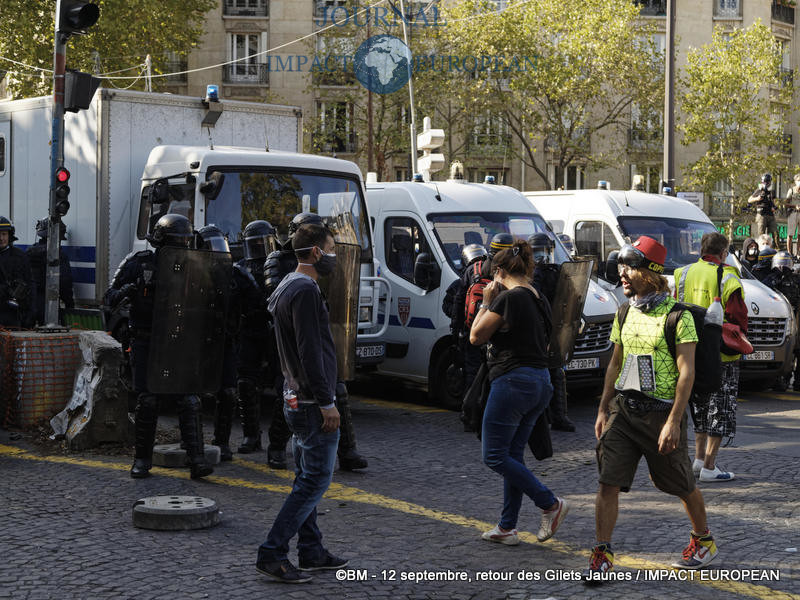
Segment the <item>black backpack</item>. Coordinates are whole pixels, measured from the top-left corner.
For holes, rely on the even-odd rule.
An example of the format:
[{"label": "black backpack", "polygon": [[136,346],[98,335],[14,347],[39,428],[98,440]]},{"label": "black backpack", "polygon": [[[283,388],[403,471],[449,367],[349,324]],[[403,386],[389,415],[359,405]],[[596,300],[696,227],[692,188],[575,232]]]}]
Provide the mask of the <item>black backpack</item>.
[{"label": "black backpack", "polygon": [[[686,303],[676,303],[671,309],[665,321],[664,333],[668,348],[673,360],[676,356],[676,340],[677,324],[684,311],[689,311],[693,318],[698,338],[695,355],[695,379],[692,390],[693,400],[696,395],[707,398],[709,394],[719,391],[722,384],[722,363],[720,351],[722,335],[722,327],[705,323],[706,309],[698,305]],[[619,307],[617,313],[620,335],[631,304],[626,303]]]}]

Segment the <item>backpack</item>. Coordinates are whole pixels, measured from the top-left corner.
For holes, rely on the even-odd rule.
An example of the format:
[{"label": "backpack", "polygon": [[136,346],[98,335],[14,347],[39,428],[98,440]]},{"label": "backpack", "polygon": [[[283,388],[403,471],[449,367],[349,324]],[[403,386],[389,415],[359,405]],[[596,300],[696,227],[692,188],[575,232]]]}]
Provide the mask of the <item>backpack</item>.
[{"label": "backpack", "polygon": [[[671,309],[665,321],[664,328],[665,339],[671,356],[676,359],[676,340],[677,324],[684,311],[688,311],[692,315],[698,337],[695,355],[695,379],[692,390],[692,401],[698,395],[707,399],[709,394],[719,391],[722,384],[722,363],[720,351],[722,332],[721,326],[705,323],[706,308],[697,305],[685,303],[676,303]],[[617,311],[620,334],[631,304],[625,303]]]},{"label": "backpack", "polygon": [[486,261],[480,261],[470,265],[470,282],[466,292],[464,325],[466,329],[470,328],[473,322],[483,300],[483,289],[493,280],[483,274],[483,266]]}]

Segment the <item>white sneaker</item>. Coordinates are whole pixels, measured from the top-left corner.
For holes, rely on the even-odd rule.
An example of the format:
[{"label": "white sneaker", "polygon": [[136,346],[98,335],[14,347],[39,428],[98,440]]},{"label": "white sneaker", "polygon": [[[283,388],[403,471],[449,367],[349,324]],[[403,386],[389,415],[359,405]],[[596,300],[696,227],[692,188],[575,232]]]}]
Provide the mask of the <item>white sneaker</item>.
[{"label": "white sneaker", "polygon": [[702,482],[725,482],[733,480],[735,477],[733,472],[728,472],[720,469],[717,464],[713,470],[702,468],[700,472],[699,479]]},{"label": "white sneaker", "polygon": [[499,526],[496,525],[493,529],[482,534],[482,539],[493,542],[509,545],[518,545],[520,542],[517,530],[513,529],[509,531],[504,532],[500,530]]},{"label": "white sneaker", "polygon": [[566,516],[569,510],[569,506],[564,499],[557,498],[557,507],[553,510],[543,512],[540,528],[537,534],[537,538],[539,542],[544,542],[552,537]]},{"label": "white sneaker", "polygon": [[696,480],[699,477],[702,469],[704,465],[704,461],[699,459],[695,459],[693,463],[693,472]]}]

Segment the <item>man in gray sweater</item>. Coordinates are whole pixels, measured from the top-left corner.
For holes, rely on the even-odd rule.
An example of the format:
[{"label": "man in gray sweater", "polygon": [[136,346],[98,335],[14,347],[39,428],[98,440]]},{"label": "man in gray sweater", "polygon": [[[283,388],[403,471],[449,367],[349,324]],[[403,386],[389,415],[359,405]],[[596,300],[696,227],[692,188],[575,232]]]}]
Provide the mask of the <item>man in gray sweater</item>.
[{"label": "man in gray sweater", "polygon": [[[256,570],[280,582],[297,583],[311,581],[307,571],[342,568],[348,561],[334,556],[323,547],[321,534],[316,523],[316,506],[330,485],[335,464],[339,435],[340,416],[335,404],[337,373],[336,353],[329,323],[329,312],[317,283],[318,277],[332,272],[336,264],[335,245],[332,233],[323,225],[307,224],[300,227],[295,234],[293,244],[298,261],[297,269],[285,277],[270,297],[268,308],[273,316],[281,369],[285,380],[283,392],[286,422],[293,433],[292,443],[296,466],[294,485],[277,516],[265,542],[259,548]],[[299,570],[288,559],[289,541],[298,534]]]}]

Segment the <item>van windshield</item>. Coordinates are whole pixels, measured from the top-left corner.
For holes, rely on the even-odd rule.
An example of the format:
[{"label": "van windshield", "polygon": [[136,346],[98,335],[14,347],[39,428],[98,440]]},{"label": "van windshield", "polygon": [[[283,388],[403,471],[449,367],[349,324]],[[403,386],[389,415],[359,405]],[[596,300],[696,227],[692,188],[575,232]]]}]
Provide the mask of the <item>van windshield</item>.
[{"label": "van windshield", "polygon": [[236,242],[245,226],[251,221],[261,219],[268,221],[277,229],[279,238],[283,241],[288,234],[288,225],[296,214],[302,212],[312,212],[326,217],[337,216],[333,224],[342,221],[342,216],[351,215],[355,229],[354,233],[362,250],[362,260],[372,260],[367,214],[360,183],[357,179],[331,173],[279,170],[245,171],[223,167],[210,167],[208,172],[219,171],[224,174],[224,181],[221,191],[215,199],[206,201],[206,222],[215,224],[221,228],[231,242]]},{"label": "van windshield", "polygon": [[715,225],[709,223],[677,218],[627,217],[619,217],[619,221],[623,234],[628,237],[631,244],[643,234],[656,240],[667,248],[667,257],[664,265],[666,274],[672,274],[675,269],[695,262],[700,258],[701,240],[703,234],[716,231]]},{"label": "van windshield", "polygon": [[[470,244],[480,244],[488,250],[492,239],[496,233],[510,233],[514,238],[527,241],[528,237],[535,233],[549,231],[544,219],[538,214],[524,214],[484,212],[480,213],[444,214],[428,214],[428,220],[433,226],[436,238],[450,265],[457,273],[461,271],[461,252],[464,246]],[[569,255],[559,240],[555,239],[555,261],[559,264],[569,260]]]}]

